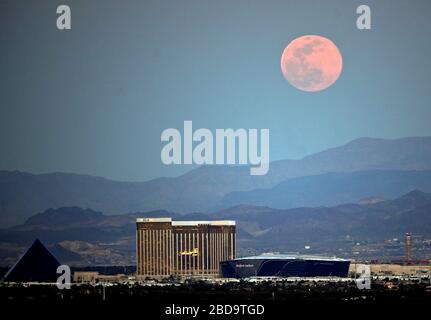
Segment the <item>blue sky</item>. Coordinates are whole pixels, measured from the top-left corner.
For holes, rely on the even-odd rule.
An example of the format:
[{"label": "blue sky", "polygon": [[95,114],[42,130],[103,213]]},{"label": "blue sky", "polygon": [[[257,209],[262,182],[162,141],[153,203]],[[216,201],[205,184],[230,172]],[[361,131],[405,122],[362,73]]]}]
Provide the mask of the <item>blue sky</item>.
[{"label": "blue sky", "polygon": [[[431,135],[431,91],[429,87],[431,46],[429,39],[430,33],[431,1],[311,1],[307,0],[295,1],[189,1],[63,1],[72,9],[72,31],[58,31],[55,26],[57,1],[20,1],[4,0],[0,4],[0,169],[27,171],[37,173],[60,171],[96,175],[118,180],[138,181],[163,176],[174,176],[190,170],[193,166],[164,166],[160,160],[161,143],[160,134],[166,128],[182,128],[183,120],[192,120],[195,127],[216,128],[270,128],[270,160],[298,158],[363,137],[393,138]],[[306,34],[318,34],[331,39],[338,47],[343,56],[344,70],[338,81],[327,90],[316,93],[302,92],[290,86],[280,73],[280,55],[289,41]],[[356,6],[369,3],[372,11],[372,31],[356,30]]]}]

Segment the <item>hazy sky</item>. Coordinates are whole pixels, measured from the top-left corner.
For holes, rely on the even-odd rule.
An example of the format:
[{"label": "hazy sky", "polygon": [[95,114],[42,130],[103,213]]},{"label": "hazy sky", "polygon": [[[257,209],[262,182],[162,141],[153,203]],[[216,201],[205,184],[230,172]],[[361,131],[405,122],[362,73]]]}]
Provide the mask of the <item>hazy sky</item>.
[{"label": "hazy sky", "polygon": [[[161,143],[160,134],[166,128],[182,128],[183,120],[192,120],[195,128],[270,128],[270,160],[297,158],[365,136],[387,138],[431,135],[430,45],[431,25],[431,1],[360,0],[316,1],[301,0],[259,1],[254,0],[114,1],[30,1],[0,0],[0,169],[27,171],[37,173],[60,171],[96,175],[119,180],[144,180],[155,177],[176,175],[190,170],[191,166],[164,166],[160,160]],[[332,87],[319,93],[303,92],[291,87],[280,72],[280,55],[289,41],[306,34],[318,34],[329,38],[337,45],[343,56],[344,67],[342,75]],[[72,31],[59,31],[56,27],[56,7],[63,3],[70,5],[72,12]],[[372,31],[356,30],[356,6],[369,3],[372,10]]]}]

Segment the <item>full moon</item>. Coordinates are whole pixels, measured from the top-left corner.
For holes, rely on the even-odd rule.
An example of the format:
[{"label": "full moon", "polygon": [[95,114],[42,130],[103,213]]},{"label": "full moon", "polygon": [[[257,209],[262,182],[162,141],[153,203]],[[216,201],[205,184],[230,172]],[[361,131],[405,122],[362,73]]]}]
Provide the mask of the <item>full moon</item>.
[{"label": "full moon", "polygon": [[295,39],[285,48],[281,57],[281,68],[283,75],[291,85],[301,90],[309,92],[314,92],[324,90],[333,84],[339,77],[341,73],[343,65],[342,57],[336,45],[330,40],[324,37],[315,35],[306,35]]}]

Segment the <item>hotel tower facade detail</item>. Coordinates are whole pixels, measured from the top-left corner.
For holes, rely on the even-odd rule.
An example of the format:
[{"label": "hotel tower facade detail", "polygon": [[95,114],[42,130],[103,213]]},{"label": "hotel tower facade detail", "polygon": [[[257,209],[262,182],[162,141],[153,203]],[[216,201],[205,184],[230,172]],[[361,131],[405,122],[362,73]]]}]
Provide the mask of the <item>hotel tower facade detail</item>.
[{"label": "hotel tower facade detail", "polygon": [[137,218],[137,276],[157,277],[178,276],[219,276],[219,267],[220,261],[235,259],[236,245],[236,228],[235,221],[174,221],[170,218]]}]

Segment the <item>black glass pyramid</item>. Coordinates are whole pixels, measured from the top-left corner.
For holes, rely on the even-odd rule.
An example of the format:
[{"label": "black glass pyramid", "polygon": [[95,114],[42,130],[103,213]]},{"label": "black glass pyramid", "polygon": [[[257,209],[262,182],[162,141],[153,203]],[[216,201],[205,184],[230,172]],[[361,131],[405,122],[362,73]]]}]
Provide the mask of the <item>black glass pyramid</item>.
[{"label": "black glass pyramid", "polygon": [[27,250],[10,270],[8,271],[3,280],[7,282],[55,282],[60,275],[56,273],[57,268],[60,264],[59,262],[39,240],[35,240],[34,242]]}]

